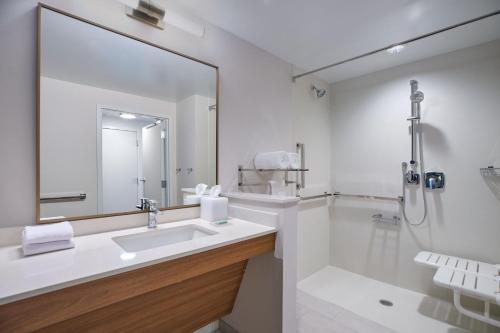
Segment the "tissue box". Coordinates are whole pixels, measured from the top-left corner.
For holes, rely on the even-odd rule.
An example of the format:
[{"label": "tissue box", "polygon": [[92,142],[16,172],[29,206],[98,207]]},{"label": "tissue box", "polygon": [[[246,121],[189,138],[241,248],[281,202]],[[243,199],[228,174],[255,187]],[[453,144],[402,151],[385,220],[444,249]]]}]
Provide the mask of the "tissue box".
[{"label": "tissue box", "polygon": [[228,219],[228,199],[224,197],[209,197],[205,196],[201,198],[201,211],[200,218],[212,222]]}]

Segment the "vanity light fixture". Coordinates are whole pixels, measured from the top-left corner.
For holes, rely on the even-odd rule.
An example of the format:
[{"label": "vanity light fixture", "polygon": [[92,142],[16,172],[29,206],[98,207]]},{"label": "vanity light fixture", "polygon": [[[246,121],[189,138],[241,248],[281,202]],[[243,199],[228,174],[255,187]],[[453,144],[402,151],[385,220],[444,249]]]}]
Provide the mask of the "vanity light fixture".
[{"label": "vanity light fixture", "polygon": [[388,49],[387,50],[388,53],[393,54],[397,54],[401,52],[405,47],[404,45],[400,44],[401,45],[396,45]]},{"label": "vanity light fixture", "polygon": [[132,114],[124,113],[120,113],[120,117],[126,119],[136,119],[136,116]]},{"label": "vanity light fixture", "polygon": [[154,3],[150,0],[139,0],[137,4],[133,7],[129,6],[126,7],[126,14],[130,17],[138,20],[142,22],[163,30],[165,26],[165,22],[163,20],[165,16],[165,9],[160,7]]},{"label": "vanity light fixture", "polygon": [[142,22],[153,26],[164,31],[166,25],[170,25],[201,38],[205,33],[205,26],[187,18],[186,16],[175,12],[169,9],[168,11],[150,0],[117,0],[126,6],[126,15]]}]

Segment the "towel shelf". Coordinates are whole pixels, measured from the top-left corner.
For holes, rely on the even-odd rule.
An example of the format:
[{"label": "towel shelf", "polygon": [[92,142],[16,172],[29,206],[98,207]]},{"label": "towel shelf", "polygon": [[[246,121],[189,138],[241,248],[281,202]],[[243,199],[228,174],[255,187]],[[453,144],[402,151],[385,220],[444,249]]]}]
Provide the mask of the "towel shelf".
[{"label": "towel shelf", "polygon": [[268,184],[262,183],[245,183],[243,179],[243,173],[246,172],[284,172],[285,183],[286,185],[290,184],[294,184],[298,182],[289,180],[289,172],[300,172],[309,171],[309,169],[302,168],[298,169],[261,169],[249,168],[245,168],[244,169],[242,165],[238,166],[238,185],[239,187],[246,186],[263,186]]}]

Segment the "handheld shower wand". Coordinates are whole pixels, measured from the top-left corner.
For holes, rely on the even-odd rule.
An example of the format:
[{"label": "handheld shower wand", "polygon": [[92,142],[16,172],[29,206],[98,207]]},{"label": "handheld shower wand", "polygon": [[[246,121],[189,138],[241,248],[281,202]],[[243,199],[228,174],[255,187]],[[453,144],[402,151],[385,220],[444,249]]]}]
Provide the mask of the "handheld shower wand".
[{"label": "handheld shower wand", "polygon": [[[420,113],[421,109],[420,104],[424,99],[424,94],[418,90],[418,83],[415,79],[410,81],[411,91],[410,99],[411,101],[411,116],[406,120],[410,121],[411,147],[411,157],[409,163],[403,162],[402,165],[402,194],[403,198],[402,205],[402,211],[404,219],[411,225],[421,225],[424,221],[427,215],[427,204],[423,186],[420,181],[423,170],[423,159],[422,136],[420,121]],[[406,211],[406,188],[408,185],[419,186],[421,187],[424,206],[424,214],[420,221],[413,223],[407,218]],[[419,165],[417,165],[416,156],[417,145],[418,145],[419,159]],[[416,171],[420,168],[420,172]]]}]

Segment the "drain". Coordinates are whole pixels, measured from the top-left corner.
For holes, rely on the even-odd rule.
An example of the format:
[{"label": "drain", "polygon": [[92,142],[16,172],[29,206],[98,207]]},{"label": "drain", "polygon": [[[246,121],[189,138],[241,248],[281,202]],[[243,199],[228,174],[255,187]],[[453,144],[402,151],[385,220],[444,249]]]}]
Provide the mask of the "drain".
[{"label": "drain", "polygon": [[379,303],[384,306],[391,307],[394,305],[393,302],[390,301],[385,299],[381,299],[380,298]]}]

